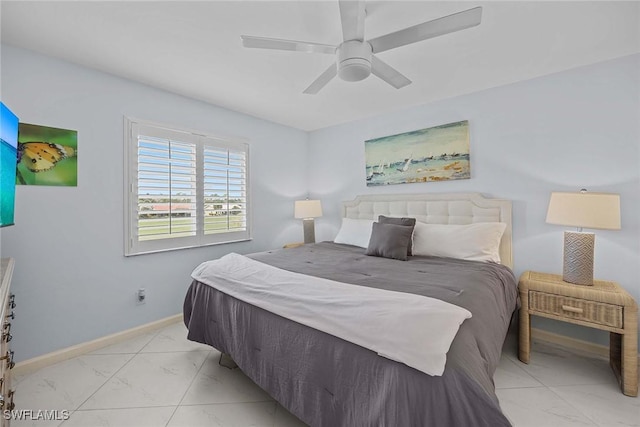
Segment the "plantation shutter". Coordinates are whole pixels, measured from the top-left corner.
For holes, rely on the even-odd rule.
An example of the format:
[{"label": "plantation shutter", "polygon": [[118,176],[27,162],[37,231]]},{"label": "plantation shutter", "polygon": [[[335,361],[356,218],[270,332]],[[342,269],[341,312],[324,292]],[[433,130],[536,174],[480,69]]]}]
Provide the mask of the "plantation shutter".
[{"label": "plantation shutter", "polygon": [[195,236],[197,231],[196,160],[196,144],[162,138],[140,135],[138,139],[138,195],[137,226],[139,241],[190,236]]},{"label": "plantation shutter", "polygon": [[189,247],[232,242],[250,239],[248,184],[248,144],[226,140],[134,121],[127,121],[128,133],[128,182],[127,209],[125,215],[125,255],[129,255]]},{"label": "plantation shutter", "polygon": [[205,200],[204,211],[205,215],[204,224],[204,233],[209,234],[233,231],[244,231],[247,227],[247,194],[246,171],[246,153],[239,150],[217,148],[212,144],[204,147],[204,196]]}]

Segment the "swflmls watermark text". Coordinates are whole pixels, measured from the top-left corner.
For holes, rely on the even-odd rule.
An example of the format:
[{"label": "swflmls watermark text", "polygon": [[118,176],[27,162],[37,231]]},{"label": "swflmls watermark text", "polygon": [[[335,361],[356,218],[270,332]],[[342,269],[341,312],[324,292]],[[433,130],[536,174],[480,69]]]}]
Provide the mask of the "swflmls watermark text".
[{"label": "swflmls watermark text", "polygon": [[51,420],[59,421],[68,420],[70,417],[70,410],[42,410],[24,409],[22,410],[6,410],[2,411],[2,415],[5,420],[16,420],[39,421],[53,421]]}]

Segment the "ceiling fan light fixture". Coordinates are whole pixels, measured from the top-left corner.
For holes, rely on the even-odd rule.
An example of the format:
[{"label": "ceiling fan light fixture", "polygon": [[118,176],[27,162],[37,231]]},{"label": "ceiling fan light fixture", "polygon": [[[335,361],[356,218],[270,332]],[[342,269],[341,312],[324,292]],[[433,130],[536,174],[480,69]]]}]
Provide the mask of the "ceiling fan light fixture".
[{"label": "ceiling fan light fixture", "polygon": [[362,80],[368,77],[371,73],[371,65],[372,49],[370,44],[366,42],[355,40],[343,42],[337,49],[338,74],[341,79],[352,82]]},{"label": "ceiling fan light fixture", "polygon": [[344,61],[339,64],[338,74],[342,80],[353,82],[362,80],[368,77],[371,73],[371,63],[361,58],[352,58]]}]

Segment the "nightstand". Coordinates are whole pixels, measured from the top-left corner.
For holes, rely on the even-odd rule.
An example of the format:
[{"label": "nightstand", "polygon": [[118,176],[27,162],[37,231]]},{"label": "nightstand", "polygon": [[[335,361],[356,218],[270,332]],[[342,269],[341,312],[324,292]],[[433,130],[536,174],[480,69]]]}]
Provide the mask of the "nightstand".
[{"label": "nightstand", "polygon": [[610,332],[610,364],[619,381],[623,394],[630,396],[638,396],[638,355],[637,344],[638,322],[638,307],[633,297],[616,283],[608,281],[594,280],[594,286],[575,285],[564,281],[560,275],[528,271],[520,276],[519,289],[521,301],[519,335],[519,360],[529,364],[531,339],[530,316],[534,315],[603,330]]}]

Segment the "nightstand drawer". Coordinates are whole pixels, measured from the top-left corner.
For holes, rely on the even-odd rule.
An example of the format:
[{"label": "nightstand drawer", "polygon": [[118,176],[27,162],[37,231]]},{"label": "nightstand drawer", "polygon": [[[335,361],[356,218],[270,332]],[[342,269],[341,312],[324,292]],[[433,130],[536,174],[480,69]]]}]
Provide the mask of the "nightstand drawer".
[{"label": "nightstand drawer", "polygon": [[529,309],[543,313],[552,314],[566,318],[580,320],[621,329],[623,328],[623,307],[616,305],[563,296],[543,292],[529,291]]}]

